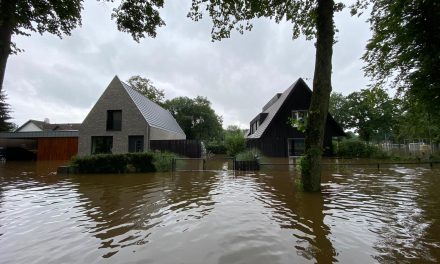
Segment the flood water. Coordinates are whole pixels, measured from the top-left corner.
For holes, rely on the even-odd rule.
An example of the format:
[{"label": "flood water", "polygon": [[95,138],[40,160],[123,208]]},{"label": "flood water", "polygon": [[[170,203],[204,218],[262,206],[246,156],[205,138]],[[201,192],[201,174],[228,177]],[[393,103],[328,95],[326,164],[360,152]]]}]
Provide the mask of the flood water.
[{"label": "flood water", "polygon": [[440,167],[390,165],[379,169],[375,166],[326,166],[322,181],[322,192],[313,194],[298,191],[296,180],[298,175],[292,166],[264,166],[260,172],[251,173],[226,171],[227,163],[208,164],[209,172],[182,171],[174,173],[60,176],[53,173],[58,163],[18,163],[10,162],[0,165],[0,263],[253,263],[440,263]]}]

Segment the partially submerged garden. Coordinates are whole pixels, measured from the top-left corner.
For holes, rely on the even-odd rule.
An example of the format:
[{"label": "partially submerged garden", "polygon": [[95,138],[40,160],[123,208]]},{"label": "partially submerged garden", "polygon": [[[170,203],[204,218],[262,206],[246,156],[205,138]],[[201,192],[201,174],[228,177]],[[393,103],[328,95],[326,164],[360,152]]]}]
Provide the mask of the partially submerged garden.
[{"label": "partially submerged garden", "polygon": [[[149,79],[134,75],[128,82],[135,88],[171,112],[189,139],[202,140],[205,146],[204,158],[212,161],[211,167],[174,169],[179,158],[188,166],[191,161],[177,155],[153,150],[145,153],[101,154],[74,158],[70,163],[76,175],[55,174],[58,163],[34,162],[8,162],[0,164],[0,255],[5,263],[92,263],[96,262],[189,263],[355,263],[440,263],[440,202],[439,157],[436,148],[440,139],[440,69],[440,5],[437,0],[387,1],[358,0],[350,7],[353,15],[368,11],[373,36],[367,45],[364,57],[366,73],[372,84],[346,96],[332,92],[332,53],[335,37],[334,15],[347,7],[331,0],[277,1],[235,1],[193,0],[188,16],[197,22],[206,14],[213,20],[212,39],[217,40],[230,37],[232,30],[251,30],[253,20],[264,18],[292,23],[294,39],[300,36],[316,41],[316,57],[311,108],[302,120],[286,121],[286,126],[296,126],[305,132],[305,155],[300,158],[271,158],[254,149],[249,149],[245,140],[246,131],[233,126],[223,130],[221,117],[215,113],[206,97],[164,99],[163,91],[154,87]],[[53,1],[37,4],[25,1],[1,1],[0,8],[2,22],[0,26],[1,61],[0,83],[2,89],[8,54],[18,51],[10,36],[26,34],[25,30],[52,33],[57,35],[68,34],[80,23],[83,0],[71,1]],[[113,12],[119,30],[130,33],[136,41],[146,36],[155,37],[157,28],[166,25],[159,13],[165,1],[122,1]],[[347,130],[347,137],[333,140],[333,158],[322,158],[324,130],[328,111]],[[245,166],[244,171],[231,170],[230,161],[257,161],[260,170]],[[1,93],[2,123],[10,118]],[[12,124],[0,124],[6,130],[12,129]]]}]

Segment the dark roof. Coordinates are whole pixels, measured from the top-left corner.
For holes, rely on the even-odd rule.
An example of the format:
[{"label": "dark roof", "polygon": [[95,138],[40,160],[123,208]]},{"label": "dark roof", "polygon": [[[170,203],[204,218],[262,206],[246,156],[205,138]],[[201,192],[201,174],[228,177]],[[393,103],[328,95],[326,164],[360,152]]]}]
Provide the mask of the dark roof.
[{"label": "dark roof", "polygon": [[185,135],[184,131],[183,131],[169,111],[168,111],[133,89],[132,87],[125,83],[121,81],[123,86],[141,113],[148,124],[153,127],[180,134]]},{"label": "dark roof", "polygon": [[80,132],[76,131],[33,131],[31,132],[4,132],[0,133],[0,138],[4,139],[7,138],[22,138],[20,139],[27,138],[34,138],[55,137],[78,137]]},{"label": "dark roof", "polygon": [[[262,114],[267,114],[267,116],[264,120],[258,127],[256,131],[252,134],[246,137],[250,139],[255,139],[260,138],[267,129],[274,118],[283,105],[286,100],[293,91],[298,87],[302,85],[304,87],[311,93],[312,93],[311,89],[307,85],[300,77],[296,82],[295,82],[287,89],[281,94],[277,94],[263,107],[263,112],[258,115],[254,120]],[[334,119],[329,113],[327,117],[329,122],[334,123],[339,135],[345,135],[345,133],[338,123]],[[274,98],[279,98],[275,101]]]},{"label": "dark roof", "polygon": [[43,131],[78,131],[81,124],[79,123],[67,123],[53,124],[47,123],[43,121],[33,120],[31,119],[18,128],[16,131],[20,130],[27,125],[27,124],[32,123],[42,130]]},{"label": "dark roof", "polygon": [[273,102],[273,97],[271,100],[265,107],[272,101],[272,104],[265,109],[262,113],[264,113],[268,115],[253,134],[247,136],[247,138],[260,138],[266,130],[273,119],[287,98],[288,96],[296,86],[296,84],[301,80],[303,79],[299,79],[294,83],[286,90],[285,90],[279,97],[277,93],[278,100],[277,100]]}]

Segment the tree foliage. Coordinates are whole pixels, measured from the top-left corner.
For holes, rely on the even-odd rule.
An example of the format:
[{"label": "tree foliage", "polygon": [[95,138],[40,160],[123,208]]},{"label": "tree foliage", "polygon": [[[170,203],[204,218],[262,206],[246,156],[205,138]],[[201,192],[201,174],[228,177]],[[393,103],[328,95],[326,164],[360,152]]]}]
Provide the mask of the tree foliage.
[{"label": "tree foliage", "polygon": [[153,84],[153,83],[150,79],[141,77],[138,75],[129,78],[128,82],[133,89],[134,89],[148,98],[152,101],[160,105],[163,105],[164,101],[164,90],[156,88]]},{"label": "tree foliage", "polygon": [[[376,0],[372,5],[370,22],[373,34],[367,45],[367,50],[363,57],[367,64],[365,68],[366,74],[372,78],[376,85],[383,85],[388,83],[414,100],[419,100],[419,104],[425,106],[425,111],[438,116],[440,109],[440,2],[436,0],[397,0],[393,1],[383,0]],[[364,0],[358,0],[358,4],[369,4]]]},{"label": "tree foliage", "polygon": [[193,99],[186,97],[178,97],[171,100],[166,100],[164,107],[169,110],[184,131],[188,139],[194,139],[207,140],[220,139],[222,136],[222,120],[221,116],[218,116],[212,108],[209,100],[206,97],[198,96]]},{"label": "tree foliage", "polygon": [[348,115],[348,120],[346,120],[346,124],[347,128],[353,128],[359,135],[362,140],[369,141],[380,138],[384,139],[392,135],[392,131],[395,125],[396,119],[395,115],[398,113],[397,109],[397,105],[394,99],[390,98],[386,91],[377,87],[372,89],[364,89],[359,92],[353,92],[347,96],[347,105],[344,107],[347,111]]},{"label": "tree foliage", "polygon": [[224,139],[226,149],[229,156],[235,156],[246,149],[246,139],[245,139],[243,131],[237,126],[228,126],[228,127],[225,132],[225,141]]},{"label": "tree foliage", "polygon": [[7,95],[2,91],[1,93],[0,91],[0,132],[6,132],[14,130],[16,126],[14,123],[8,121],[11,119],[10,112],[11,114],[10,105],[6,103]]}]

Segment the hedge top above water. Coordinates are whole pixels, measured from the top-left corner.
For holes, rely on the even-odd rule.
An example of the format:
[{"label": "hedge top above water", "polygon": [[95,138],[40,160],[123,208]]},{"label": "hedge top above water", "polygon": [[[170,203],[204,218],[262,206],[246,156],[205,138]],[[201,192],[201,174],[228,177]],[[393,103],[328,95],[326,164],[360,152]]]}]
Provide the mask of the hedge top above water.
[{"label": "hedge top above water", "polygon": [[76,169],[78,173],[113,173],[136,172],[146,172],[167,171],[171,171],[172,159],[177,156],[173,153],[171,153],[142,152],[142,153],[111,154],[101,154],[72,158],[71,165]]}]

